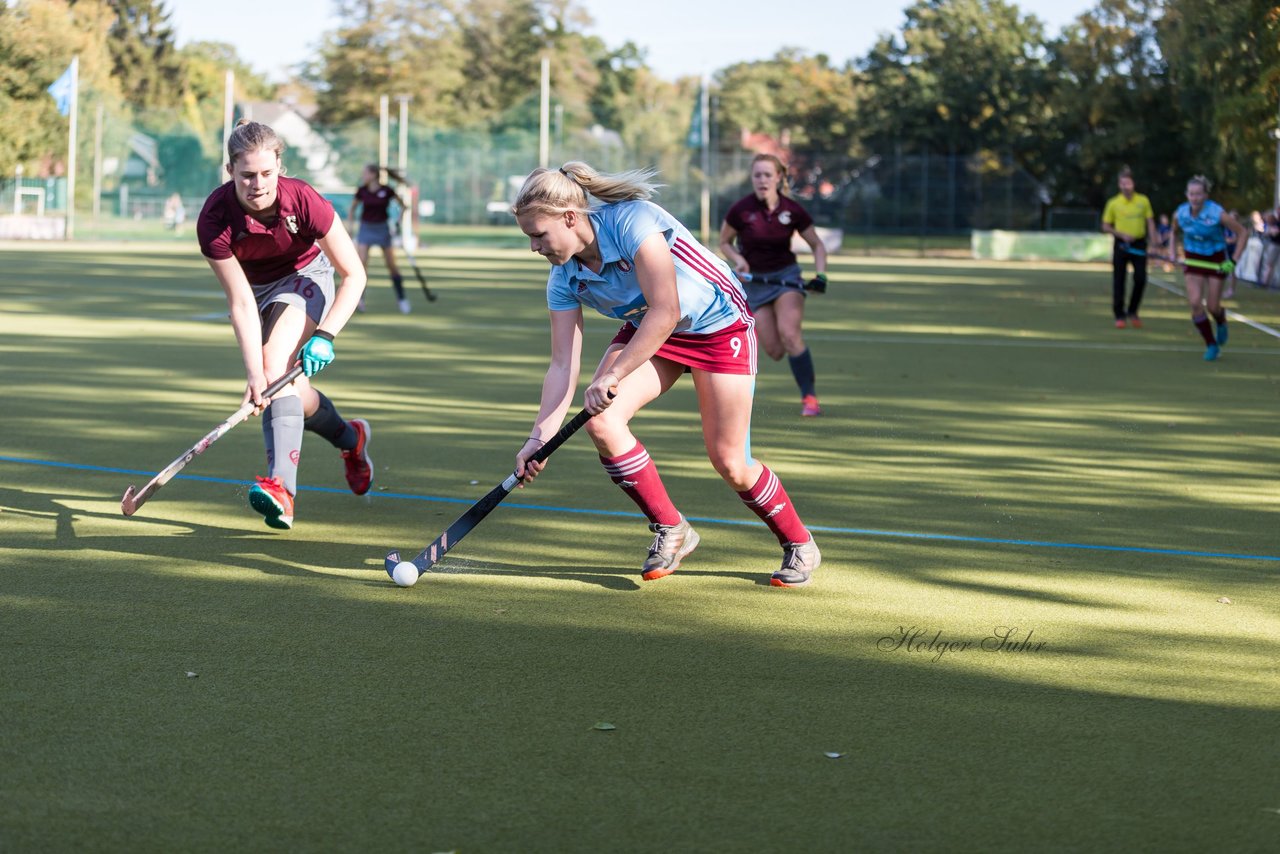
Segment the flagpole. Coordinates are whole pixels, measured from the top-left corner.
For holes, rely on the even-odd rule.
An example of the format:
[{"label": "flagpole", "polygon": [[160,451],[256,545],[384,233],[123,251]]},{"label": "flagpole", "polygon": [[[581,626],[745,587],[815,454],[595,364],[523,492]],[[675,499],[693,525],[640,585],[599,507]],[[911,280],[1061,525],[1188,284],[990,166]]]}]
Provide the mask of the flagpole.
[{"label": "flagpole", "polygon": [[71,67],[70,114],[69,135],[67,189],[65,240],[71,240],[74,236],[74,213],[77,139],[78,91],[78,75],[79,59],[77,55],[72,58]]},{"label": "flagpole", "polygon": [[710,233],[710,165],[709,134],[711,117],[709,111],[709,76],[704,74],[702,80],[699,106],[701,117],[700,138],[702,183],[700,204],[701,210],[701,242],[709,247]]},{"label": "flagpole", "polygon": [[99,99],[96,106],[96,118],[94,136],[93,189],[92,207],[93,219],[96,227],[100,211],[100,203],[102,184],[102,154],[104,109],[103,102]]},{"label": "flagpole", "polygon": [[544,55],[541,59],[540,66],[540,99],[539,122],[539,166],[545,169],[549,167],[550,155],[549,119],[550,115],[550,61],[548,56]]},{"label": "flagpole", "polygon": [[225,74],[224,89],[223,130],[222,146],[218,158],[219,162],[215,175],[215,186],[226,182],[231,176],[226,172],[226,164],[222,159],[226,152],[230,136],[233,131],[232,122],[234,116],[235,80],[234,70],[227,69]]},{"label": "flagpole", "polygon": [[389,95],[384,94],[379,97],[379,152],[378,156],[379,172],[378,180],[380,184],[385,185],[389,182],[385,169],[389,160]]}]

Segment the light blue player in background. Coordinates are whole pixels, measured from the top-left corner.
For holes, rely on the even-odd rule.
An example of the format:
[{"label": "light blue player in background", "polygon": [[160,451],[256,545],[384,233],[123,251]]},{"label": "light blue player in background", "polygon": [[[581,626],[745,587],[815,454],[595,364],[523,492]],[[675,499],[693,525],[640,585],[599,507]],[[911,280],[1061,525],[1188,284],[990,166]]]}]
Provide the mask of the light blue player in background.
[{"label": "light blue player in background", "polygon": [[[652,460],[628,427],[632,417],[689,371],[698,397],[704,443],[714,468],[771,530],[783,548],[782,566],[771,575],[771,585],[785,587],[805,585],[821,562],[820,552],[775,473],[750,456],[749,437],[757,358],[753,322],[743,290],[726,264],[700,243],[673,216],[652,202],[652,170],[606,175],[577,160],[556,170],[536,169],[523,184],[512,210],[531,247],[552,265],[547,287],[551,326],[551,363],[544,379],[540,407],[529,438],[516,456],[516,473],[529,483],[545,465],[529,459],[545,440],[556,433],[572,401],[580,370],[584,304],[623,323],[595,370],[583,404],[595,416],[585,424],[608,474],[643,511],[655,536],[641,570],[645,581],[671,574],[699,543],[699,536],[673,504]],[[602,204],[589,207],[588,193]]]},{"label": "light blue player in background", "polygon": [[[1206,344],[1205,361],[1217,360],[1221,349],[1228,341],[1227,313],[1220,304],[1224,280],[1233,269],[1247,242],[1248,235],[1244,227],[1217,203],[1209,199],[1210,182],[1202,175],[1195,175],[1186,184],[1186,202],[1178,206],[1173,218],[1169,244],[1172,256],[1176,257],[1178,236],[1181,230],[1185,260],[1196,264],[1183,264],[1185,287],[1193,322]],[[1225,235],[1228,228],[1237,236],[1234,256],[1228,256]],[[1216,334],[1208,319],[1210,314],[1217,325]],[[1217,264],[1216,270],[1205,266]]]}]

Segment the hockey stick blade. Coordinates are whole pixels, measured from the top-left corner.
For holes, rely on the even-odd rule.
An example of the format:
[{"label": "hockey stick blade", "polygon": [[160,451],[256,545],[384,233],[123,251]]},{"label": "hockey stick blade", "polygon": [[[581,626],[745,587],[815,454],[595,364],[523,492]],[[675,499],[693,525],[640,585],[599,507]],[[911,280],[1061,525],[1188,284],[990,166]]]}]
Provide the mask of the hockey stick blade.
[{"label": "hockey stick blade", "polygon": [[[121,511],[126,517],[131,516],[162,487],[184,467],[232,428],[249,417],[254,408],[252,402],[247,402],[159,473],[139,491],[131,483],[121,500]],[[264,389],[263,396],[267,401],[302,374],[301,365],[295,367]]]},{"label": "hockey stick blade", "polygon": [[[439,537],[411,560],[421,575],[438,562],[505,499],[520,481],[514,471],[464,513]],[[584,407],[549,440],[530,457],[530,461],[544,461],[592,417]],[[390,576],[396,565],[402,561],[398,550],[391,550],[385,557],[383,565]]]},{"label": "hockey stick blade", "polygon": [[430,289],[425,278],[415,265],[413,267],[414,271],[417,278],[428,301],[434,302],[438,299],[438,295]]},{"label": "hockey stick blade", "polygon": [[426,298],[432,302],[437,301],[438,295],[432,291],[428,285],[425,277],[417,265],[415,257],[408,249],[403,247],[403,241],[402,244],[406,258],[420,285]]}]

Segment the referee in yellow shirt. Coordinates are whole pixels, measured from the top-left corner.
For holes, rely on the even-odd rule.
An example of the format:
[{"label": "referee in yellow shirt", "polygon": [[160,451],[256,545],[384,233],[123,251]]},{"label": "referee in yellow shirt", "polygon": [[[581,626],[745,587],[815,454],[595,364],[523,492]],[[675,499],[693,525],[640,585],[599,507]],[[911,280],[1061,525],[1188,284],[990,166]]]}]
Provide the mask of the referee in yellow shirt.
[{"label": "referee in yellow shirt", "polygon": [[[1102,231],[1114,236],[1113,257],[1113,308],[1116,328],[1125,328],[1127,324],[1139,329],[1142,325],[1138,312],[1146,285],[1147,272],[1146,265],[1148,240],[1152,246],[1158,245],[1153,209],[1147,196],[1135,192],[1135,185],[1130,168],[1124,167],[1117,176],[1120,193],[1109,199],[1105,206],[1102,221]],[[1125,300],[1126,266],[1132,264],[1134,284],[1126,311]]]}]

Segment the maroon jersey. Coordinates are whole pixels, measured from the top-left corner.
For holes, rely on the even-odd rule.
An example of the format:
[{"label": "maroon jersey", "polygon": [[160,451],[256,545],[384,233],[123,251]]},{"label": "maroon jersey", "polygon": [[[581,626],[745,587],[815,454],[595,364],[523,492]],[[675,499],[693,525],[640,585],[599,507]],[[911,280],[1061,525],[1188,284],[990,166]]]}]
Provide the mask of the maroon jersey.
[{"label": "maroon jersey", "polygon": [[237,200],[233,183],[228,181],[209,196],[197,221],[197,234],[203,256],[215,260],[238,259],[250,285],[267,284],[302,269],[322,251],[316,242],[327,234],[334,221],[335,213],[331,204],[309,185],[300,179],[281,177],[278,181],[277,215],[266,223],[260,222],[244,210]]},{"label": "maroon jersey", "polygon": [[777,271],[796,263],[797,259],[790,247],[793,233],[802,232],[813,225],[813,220],[801,205],[789,198],[780,195],[777,207],[771,213],[754,193],[738,201],[730,208],[725,217],[726,223],[736,231],[738,248],[754,272],[767,273]]},{"label": "maroon jersey", "polygon": [[355,200],[361,204],[361,210],[360,221],[371,223],[384,223],[388,221],[388,209],[391,203],[396,197],[392,189],[386,186],[380,186],[372,190],[365,186],[360,186],[355,193]]}]

